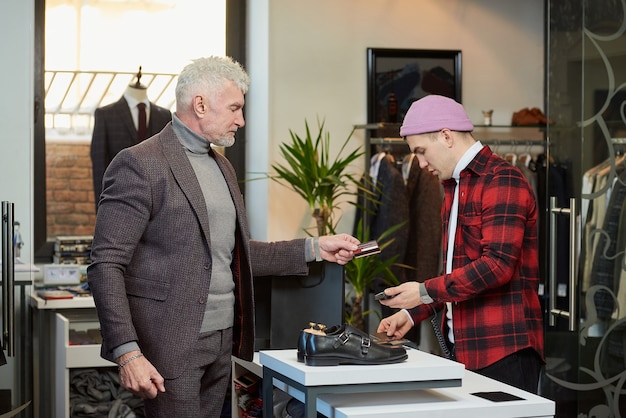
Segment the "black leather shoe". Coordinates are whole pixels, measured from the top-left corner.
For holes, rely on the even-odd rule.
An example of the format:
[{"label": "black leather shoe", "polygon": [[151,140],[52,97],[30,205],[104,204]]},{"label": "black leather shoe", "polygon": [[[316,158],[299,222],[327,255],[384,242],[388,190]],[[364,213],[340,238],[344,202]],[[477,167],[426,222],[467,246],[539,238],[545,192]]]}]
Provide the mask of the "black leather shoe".
[{"label": "black leather shoe", "polygon": [[377,344],[365,333],[352,327],[344,325],[335,332],[331,334],[322,335],[310,334],[306,340],[305,351],[305,364],[311,366],[328,366],[346,364],[372,365],[377,364],[389,364],[401,362],[408,358],[405,348],[401,346],[394,346],[386,344]]},{"label": "black leather shoe", "polygon": [[328,332],[333,332],[340,327],[336,326],[333,326],[327,329],[326,325],[310,322],[308,327],[310,328],[304,329],[300,332],[297,344],[297,358],[298,362],[304,362],[305,354],[305,349],[307,340],[310,335],[314,334],[320,334]]},{"label": "black leather shoe", "polygon": [[[344,330],[348,332],[360,335],[367,338],[371,338],[371,336],[365,332],[346,323],[339,325],[328,327],[322,324],[310,323],[310,328],[302,330],[299,336],[297,347],[297,360],[300,362],[304,362],[307,342],[309,336],[317,333],[321,332],[327,335],[337,335],[343,332]],[[384,344],[387,342],[373,339],[373,342]]]}]

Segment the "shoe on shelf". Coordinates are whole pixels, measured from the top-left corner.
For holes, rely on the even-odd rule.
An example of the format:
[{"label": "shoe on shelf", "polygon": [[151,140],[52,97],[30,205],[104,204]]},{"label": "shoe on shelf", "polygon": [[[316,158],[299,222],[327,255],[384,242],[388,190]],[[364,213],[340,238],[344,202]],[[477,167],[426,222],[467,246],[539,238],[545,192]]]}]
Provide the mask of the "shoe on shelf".
[{"label": "shoe on shelf", "polygon": [[401,346],[378,343],[370,335],[347,324],[341,326],[328,328],[326,332],[305,332],[305,338],[298,339],[304,346],[304,361],[307,366],[324,366],[356,364],[360,365],[389,364],[402,362],[408,358],[405,348]]},{"label": "shoe on shelf", "polygon": [[337,327],[326,328],[326,325],[312,322],[309,323],[309,328],[304,329],[300,332],[299,337],[297,344],[297,358],[298,362],[304,362],[305,353],[306,341],[310,335],[314,334],[321,335],[325,335],[327,331],[333,332]]},{"label": "shoe on shelf", "polygon": [[337,335],[345,331],[351,333],[361,335],[362,337],[369,338],[374,342],[378,344],[390,344],[389,340],[387,340],[372,336],[365,332],[353,326],[346,323],[329,327],[323,324],[311,322],[309,324],[309,328],[304,329],[300,332],[297,345],[297,358],[298,362],[305,362],[305,352],[308,338],[312,335]]},{"label": "shoe on shelf", "polygon": [[523,108],[518,111],[513,113],[512,118],[511,124],[514,126],[541,126],[550,125],[554,123],[553,119],[548,119],[538,107],[534,107],[532,108]]}]

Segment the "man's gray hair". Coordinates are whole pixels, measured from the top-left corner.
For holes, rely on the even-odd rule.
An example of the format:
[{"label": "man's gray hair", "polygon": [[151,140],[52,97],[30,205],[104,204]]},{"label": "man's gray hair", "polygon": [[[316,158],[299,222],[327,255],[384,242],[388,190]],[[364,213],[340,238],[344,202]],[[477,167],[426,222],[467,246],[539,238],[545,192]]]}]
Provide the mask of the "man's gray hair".
[{"label": "man's gray hair", "polygon": [[198,93],[211,94],[218,92],[223,88],[226,81],[233,81],[245,95],[249,87],[249,76],[241,65],[230,57],[210,56],[211,57],[199,58],[194,60],[183,69],[178,78],[175,92],[177,104],[185,105],[191,102],[193,96]]}]

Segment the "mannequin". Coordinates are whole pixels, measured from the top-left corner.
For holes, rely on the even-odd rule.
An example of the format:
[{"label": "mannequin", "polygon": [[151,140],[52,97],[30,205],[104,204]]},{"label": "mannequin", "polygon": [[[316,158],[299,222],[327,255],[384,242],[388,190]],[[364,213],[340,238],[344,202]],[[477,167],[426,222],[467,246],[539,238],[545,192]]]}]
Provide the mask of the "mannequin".
[{"label": "mannequin", "polygon": [[136,76],[136,81],[129,84],[124,93],[124,97],[133,99],[139,102],[143,102],[148,101],[147,86],[141,83],[142,72],[141,71],[141,65],[138,72]]},{"label": "mannequin", "polygon": [[[94,127],[90,151],[92,163],[93,184],[96,209],[102,189],[102,181],[106,168],[118,152],[125,148],[135,145],[141,141],[138,137],[137,128],[136,104],[142,102],[148,104],[146,109],[147,119],[147,133],[149,137],[159,132],[172,119],[171,110],[159,106],[149,101],[146,86],[141,83],[142,72],[139,66],[139,71],[125,90],[122,96],[118,101],[96,109],[94,115]],[[132,103],[133,110],[129,109]]]},{"label": "mannequin", "polygon": [[143,102],[148,100],[147,89],[143,86],[139,88],[131,84],[125,89],[124,93],[124,97],[128,99],[128,98],[132,98],[138,102]]}]

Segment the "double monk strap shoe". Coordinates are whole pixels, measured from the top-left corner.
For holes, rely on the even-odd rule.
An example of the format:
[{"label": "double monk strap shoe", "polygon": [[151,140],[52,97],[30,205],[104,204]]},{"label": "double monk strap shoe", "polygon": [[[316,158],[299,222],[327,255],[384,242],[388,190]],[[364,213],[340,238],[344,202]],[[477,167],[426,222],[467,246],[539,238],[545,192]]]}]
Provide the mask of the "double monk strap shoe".
[{"label": "double monk strap shoe", "polygon": [[[300,363],[305,361],[305,357],[307,341],[311,335],[315,334],[320,335],[338,335],[344,332],[347,332],[360,335],[367,338],[371,336],[370,335],[359,329],[346,323],[329,327],[323,324],[309,322],[309,328],[302,330],[299,335],[297,346],[297,359]],[[385,341],[376,340],[376,343],[382,344]]]},{"label": "double monk strap shoe", "polygon": [[305,349],[308,337],[313,334],[325,335],[328,332],[333,332],[340,327],[335,326],[327,328],[325,324],[310,322],[308,327],[310,328],[304,329],[300,332],[297,344],[297,358],[298,362],[304,362],[305,354]]},{"label": "double monk strap shoe", "polygon": [[404,347],[377,343],[367,334],[352,327],[348,328],[344,325],[334,332],[323,335],[311,333],[306,340],[304,361],[307,366],[322,366],[345,365],[352,364],[361,365],[389,364],[403,362],[408,356]]}]

